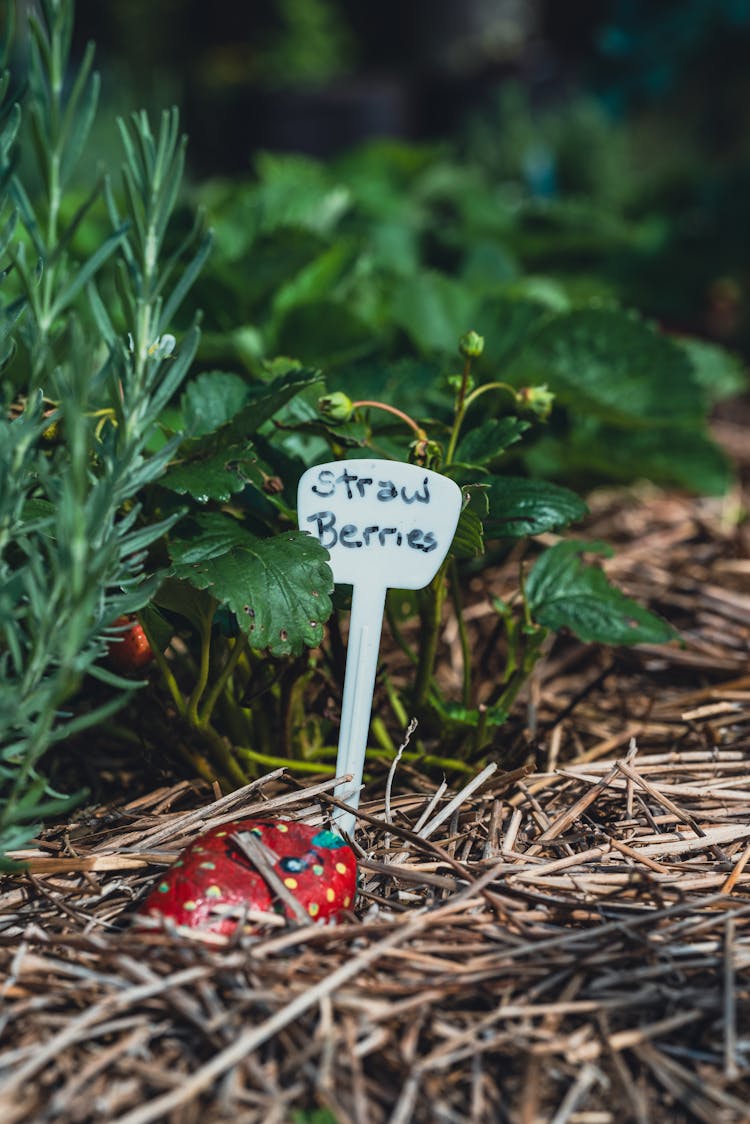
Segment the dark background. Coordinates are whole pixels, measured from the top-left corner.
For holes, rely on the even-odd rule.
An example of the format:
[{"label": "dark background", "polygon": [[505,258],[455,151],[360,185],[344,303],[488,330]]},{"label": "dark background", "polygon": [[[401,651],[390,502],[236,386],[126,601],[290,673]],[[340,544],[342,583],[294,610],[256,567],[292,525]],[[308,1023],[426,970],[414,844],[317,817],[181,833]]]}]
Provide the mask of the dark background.
[{"label": "dark background", "polygon": [[698,144],[725,158],[746,153],[750,96],[750,0],[425,0],[174,0],[78,0],[76,40],[96,39],[106,95],[115,100],[128,87],[148,109],[174,101],[182,106],[196,167],[209,173],[247,169],[251,152],[257,147],[290,148],[326,155],[367,136],[384,133],[412,138],[434,137],[456,129],[469,108],[481,108],[499,85],[512,77],[521,81],[537,104],[558,103],[583,90],[598,98],[617,119],[659,109]]}]

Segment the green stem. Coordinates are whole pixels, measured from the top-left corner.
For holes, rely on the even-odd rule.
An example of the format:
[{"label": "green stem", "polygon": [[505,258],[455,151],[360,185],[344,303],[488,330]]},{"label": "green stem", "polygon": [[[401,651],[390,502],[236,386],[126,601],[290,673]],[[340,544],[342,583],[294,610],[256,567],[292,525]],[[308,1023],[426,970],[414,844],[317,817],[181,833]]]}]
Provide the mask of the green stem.
[{"label": "green stem", "polygon": [[478,708],[478,718],[474,738],[474,742],[476,750],[480,750],[484,744],[488,718],[488,709],[486,705],[480,705]]},{"label": "green stem", "polygon": [[416,654],[404,639],[397,621],[390,597],[386,601],[385,613],[391,635],[398,646],[405,654],[412,664],[416,665],[418,661]]},{"label": "green stem", "polygon": [[396,748],[388,732],[383,719],[378,716],[374,716],[371,721],[371,731],[376,741],[382,749],[395,755]]},{"label": "green stem", "polygon": [[249,647],[247,637],[243,632],[235,641],[231,652],[222,669],[206,697],[198,719],[198,725],[203,726],[208,724],[216,704],[223,693],[241,658]]},{"label": "green stem", "polygon": [[210,783],[215,783],[217,779],[217,770],[211,766],[205,758],[200,754],[192,750],[182,743],[178,737],[175,744],[175,750],[180,757],[193,769],[198,776]]},{"label": "green stem", "polygon": [[321,773],[334,775],[335,771],[333,767],[314,762],[295,760],[271,755],[258,752],[247,747],[235,747],[234,752],[240,759],[270,768],[277,768],[282,767],[290,771],[321,775]]},{"label": "green stem", "polygon": [[362,407],[376,408],[392,414],[405,422],[415,433],[418,439],[422,440],[426,440],[426,432],[407,414],[401,410],[388,404],[373,400],[359,400],[352,403],[352,410]]},{"label": "green stem", "polygon": [[163,680],[168,689],[177,710],[182,717],[186,717],[187,711],[186,703],[172,670],[158,643],[144,621],[139,617],[139,622],[144,631],[152,650],[154,659]]},{"label": "green stem", "polygon": [[470,707],[472,693],[471,654],[467,630],[463,612],[463,604],[457,564],[455,559],[451,559],[449,566],[449,575],[451,594],[455,609],[458,628],[458,633],[462,656],[462,699],[464,707]]},{"label": "green stem", "polygon": [[467,396],[464,404],[466,409],[479,397],[486,392],[492,390],[497,389],[506,390],[516,401],[518,393],[516,389],[511,385],[505,382],[499,381],[494,381],[489,383],[483,384],[475,389]]},{"label": "green stem", "polygon": [[460,385],[455,404],[454,413],[454,420],[444,461],[445,467],[449,466],[452,462],[466,408],[466,399],[471,369],[471,359],[466,357],[464,363]]},{"label": "green stem", "polygon": [[200,731],[210,747],[214,759],[222,769],[226,778],[233,784],[238,787],[245,785],[249,779],[240,767],[226,741],[210,726],[206,726]]},{"label": "green stem", "polygon": [[200,660],[197,680],[188,700],[186,713],[189,723],[198,729],[207,723],[202,722],[198,710],[200,701],[207,687],[210,673],[211,639],[211,629],[216,606],[214,602],[207,614],[201,617],[200,628]]},{"label": "green stem", "polygon": [[431,686],[438,645],[440,624],[445,593],[444,579],[447,563],[446,559],[424,593],[424,600],[421,615],[422,632],[413,697],[414,708],[421,709],[427,701]]},{"label": "green stem", "polygon": [[[451,758],[428,754],[418,751],[404,751],[401,757],[401,761],[407,764],[425,765],[450,771],[468,774],[474,774],[476,770],[473,766],[455,758]],[[394,750],[368,746],[367,753],[368,760],[381,760],[389,764],[392,759]],[[322,746],[311,752],[311,756],[316,758],[335,757],[338,749],[334,746]],[[318,771],[323,771],[322,767],[318,767]]]},{"label": "green stem", "polygon": [[467,394],[466,390],[468,383],[468,370],[470,366],[470,360],[466,359],[461,386],[456,402],[454,421],[445,460],[446,465],[451,465],[460,432],[467,410],[478,397],[490,390],[502,389],[511,394],[516,401],[518,392],[508,383],[496,381],[481,385]]},{"label": "green stem", "polygon": [[383,678],[384,684],[390,705],[400,729],[405,729],[409,723],[408,717],[399,695],[389,676],[384,674]]}]

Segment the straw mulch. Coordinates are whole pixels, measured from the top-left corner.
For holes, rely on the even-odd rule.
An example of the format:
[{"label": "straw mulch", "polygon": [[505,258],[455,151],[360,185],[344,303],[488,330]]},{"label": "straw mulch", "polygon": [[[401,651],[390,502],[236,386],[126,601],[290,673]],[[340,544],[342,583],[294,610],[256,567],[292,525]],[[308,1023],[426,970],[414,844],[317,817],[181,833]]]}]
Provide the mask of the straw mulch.
[{"label": "straw mulch", "polygon": [[[3,1043],[0,1055],[0,1119],[5,1123],[43,1121],[145,1124],[150,1121],[317,1122],[512,1122],[516,1124],[611,1124],[750,1120],[750,570],[747,529],[734,518],[734,505],[748,498],[739,491],[721,501],[696,501],[655,492],[597,496],[588,532],[618,544],[610,571],[628,590],[661,609],[682,629],[684,645],[624,652],[556,642],[501,735],[501,753],[523,750],[527,763],[509,771],[499,767],[448,787],[403,762],[374,773],[365,793],[356,839],[361,861],[361,888],[354,911],[337,927],[287,924],[275,917],[240,942],[212,946],[159,932],[137,933],[127,926],[138,898],[197,832],[241,814],[284,815],[322,824],[330,817],[332,780],[304,785],[278,772],[226,797],[186,781],[76,814],[69,824],[50,828],[26,856],[28,872],[5,877],[0,895],[0,941]],[[471,626],[481,632],[484,609],[479,598]]]}]

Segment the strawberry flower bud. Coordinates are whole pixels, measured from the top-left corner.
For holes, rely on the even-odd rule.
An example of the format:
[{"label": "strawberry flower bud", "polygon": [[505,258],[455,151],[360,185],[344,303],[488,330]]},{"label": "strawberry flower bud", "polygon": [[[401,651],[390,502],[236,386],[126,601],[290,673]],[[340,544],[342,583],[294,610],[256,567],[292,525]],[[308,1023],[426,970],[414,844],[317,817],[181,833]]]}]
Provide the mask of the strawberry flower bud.
[{"label": "strawberry flower bud", "polygon": [[541,421],[546,421],[549,417],[555,397],[554,393],[549,391],[547,385],[543,384],[539,386],[520,388],[517,394],[517,399],[520,405],[532,411]]},{"label": "strawberry flower bud", "polygon": [[352,414],[353,406],[352,400],[343,392],[338,391],[327,395],[319,399],[317,403],[318,412],[327,422],[347,422]]},{"label": "strawberry flower bud", "polygon": [[471,359],[480,357],[484,349],[484,338],[473,330],[468,332],[459,339],[459,352],[465,357]]}]

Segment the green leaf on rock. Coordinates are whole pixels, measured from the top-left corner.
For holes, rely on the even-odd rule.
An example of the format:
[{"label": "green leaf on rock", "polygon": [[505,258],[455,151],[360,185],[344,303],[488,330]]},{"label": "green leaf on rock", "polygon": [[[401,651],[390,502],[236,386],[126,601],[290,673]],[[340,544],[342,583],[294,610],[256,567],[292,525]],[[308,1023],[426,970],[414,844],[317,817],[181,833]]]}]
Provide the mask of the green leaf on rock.
[{"label": "green leaf on rock", "polygon": [[610,554],[605,544],[566,540],[546,550],[536,562],[526,583],[525,594],[531,616],[536,622],[553,631],[568,628],[582,641],[612,644],[664,643],[676,638],[676,632],[668,623],[651,613],[611,584],[600,566],[584,564],[580,556],[585,553]]},{"label": "green leaf on rock", "polygon": [[512,477],[493,477],[488,485],[489,514],[485,520],[485,532],[488,537],[503,537],[518,538],[528,535],[534,535],[557,529],[583,517],[588,510],[583,500],[569,489],[540,480]]},{"label": "green leaf on rock", "polygon": [[206,512],[179,525],[180,538],[174,537],[169,546],[173,576],[187,581],[197,589],[207,589],[219,603],[229,606],[253,648],[270,651],[275,656],[296,655],[305,647],[314,647],[322,641],[324,623],[330,614],[333,581],[327,553],[314,538],[304,532],[290,531],[263,540],[250,533],[238,522],[224,514]]}]

